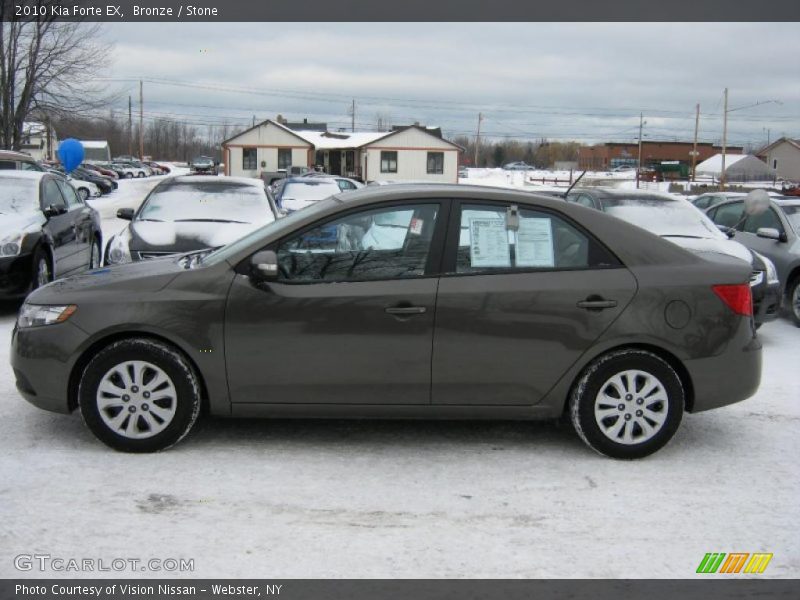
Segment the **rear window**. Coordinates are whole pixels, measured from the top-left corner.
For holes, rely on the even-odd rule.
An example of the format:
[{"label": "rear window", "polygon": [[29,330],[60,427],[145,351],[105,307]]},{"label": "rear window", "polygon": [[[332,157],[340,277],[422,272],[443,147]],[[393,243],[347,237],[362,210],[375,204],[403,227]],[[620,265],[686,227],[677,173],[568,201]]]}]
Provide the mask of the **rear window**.
[{"label": "rear window", "polygon": [[173,221],[208,221],[254,223],[267,223],[274,219],[265,190],[257,186],[229,183],[207,182],[186,182],[157,189],[150,195],[137,217],[138,220]]},{"label": "rear window", "polygon": [[282,196],[284,200],[292,199],[297,200],[314,201],[324,199],[341,191],[336,183],[331,181],[320,182],[311,181],[307,182],[293,182],[284,184]]}]

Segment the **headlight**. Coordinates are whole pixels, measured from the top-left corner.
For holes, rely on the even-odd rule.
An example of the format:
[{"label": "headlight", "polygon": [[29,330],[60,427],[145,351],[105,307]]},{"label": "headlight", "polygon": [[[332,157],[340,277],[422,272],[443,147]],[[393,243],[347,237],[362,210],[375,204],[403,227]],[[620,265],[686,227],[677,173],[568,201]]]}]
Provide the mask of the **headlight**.
[{"label": "headlight", "polygon": [[107,259],[108,263],[113,264],[118,264],[127,263],[132,261],[128,244],[127,235],[121,234],[113,237],[109,245]]},{"label": "headlight", "polygon": [[77,310],[77,305],[62,305],[58,306],[48,305],[35,305],[26,303],[21,307],[17,322],[18,328],[26,328],[47,325],[64,322]]},{"label": "headlight", "polygon": [[0,240],[0,257],[7,257],[16,256],[20,254],[22,244],[24,237],[24,233],[19,233],[10,235]]},{"label": "headlight", "polygon": [[765,265],[766,268],[767,282],[768,285],[780,283],[778,277],[776,268],[774,264],[770,259],[763,255],[757,252],[752,251]]}]

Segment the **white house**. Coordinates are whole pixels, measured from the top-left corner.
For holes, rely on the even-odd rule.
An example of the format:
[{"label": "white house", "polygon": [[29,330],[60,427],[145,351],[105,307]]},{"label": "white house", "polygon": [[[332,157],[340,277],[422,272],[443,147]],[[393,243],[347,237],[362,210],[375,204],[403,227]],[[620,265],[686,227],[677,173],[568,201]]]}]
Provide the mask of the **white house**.
[{"label": "white house", "polygon": [[111,155],[109,143],[104,140],[80,140],[84,148],[84,156],[86,161],[111,162]]},{"label": "white house", "polygon": [[[775,171],[756,156],[745,154],[725,154],[725,177],[728,182],[762,181],[772,181],[775,176]],[[702,177],[712,177],[716,179],[720,178],[722,167],[722,154],[717,154],[698,164],[696,168],[696,175]]]},{"label": "white house", "polygon": [[800,140],[782,137],[771,144],[761,149],[757,154],[768,166],[775,170],[778,176],[788,180],[796,181],[800,181]]},{"label": "white house", "polygon": [[36,122],[23,122],[21,145],[20,150],[38,160],[51,160],[55,159],[58,140],[54,128],[50,126],[49,136],[46,124]]},{"label": "white house", "polygon": [[458,157],[463,148],[437,135],[438,131],[415,125],[397,128],[390,132],[335,132],[314,130],[292,129],[275,121],[267,120],[223,142],[222,147],[226,175],[260,177],[262,172],[273,172],[293,166],[321,166],[326,173],[364,180],[422,181],[458,183]]}]

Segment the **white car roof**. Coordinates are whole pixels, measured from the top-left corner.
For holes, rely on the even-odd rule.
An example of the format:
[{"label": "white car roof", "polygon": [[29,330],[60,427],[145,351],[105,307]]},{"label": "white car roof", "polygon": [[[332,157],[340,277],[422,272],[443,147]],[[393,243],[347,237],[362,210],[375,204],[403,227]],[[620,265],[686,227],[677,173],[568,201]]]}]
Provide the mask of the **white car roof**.
[{"label": "white car roof", "polygon": [[20,170],[0,170],[0,178],[12,178],[21,179],[40,180],[44,175],[48,174],[47,172]]},{"label": "white car roof", "polygon": [[216,176],[202,175],[181,175],[170,178],[177,181],[190,183],[195,182],[228,183],[232,183],[231,182],[255,187],[264,188],[264,181],[260,179],[241,177]]}]

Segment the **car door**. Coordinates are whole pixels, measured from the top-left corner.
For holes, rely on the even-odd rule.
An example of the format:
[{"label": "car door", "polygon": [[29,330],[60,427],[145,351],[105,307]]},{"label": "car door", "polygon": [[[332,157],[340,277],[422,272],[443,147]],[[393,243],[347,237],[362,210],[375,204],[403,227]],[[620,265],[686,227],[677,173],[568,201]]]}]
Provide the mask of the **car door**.
[{"label": "car door", "polygon": [[76,268],[81,257],[82,246],[79,242],[74,220],[74,216],[70,214],[66,201],[55,177],[42,177],[40,199],[42,211],[50,211],[50,215],[44,227],[45,232],[51,243],[54,261],[53,268],[53,274],[54,278],[60,277],[72,271]]},{"label": "car door", "polygon": [[257,285],[245,274],[235,275],[226,309],[225,332],[226,360],[232,403],[330,404],[428,404],[430,400],[430,368],[438,266],[444,229],[440,202],[425,201],[357,210],[290,234],[268,248],[276,251],[280,267],[278,281]]},{"label": "car door", "polygon": [[636,280],[603,245],[560,213],[544,209],[520,208],[504,203],[463,201],[452,208],[443,273],[438,290],[432,366],[432,403],[451,405],[535,405],[629,304],[636,290]]},{"label": "car door", "polygon": [[75,253],[72,268],[77,269],[85,268],[89,266],[91,249],[95,233],[91,209],[78,195],[75,190],[68,182],[58,179],[57,184],[66,202],[69,216],[74,227],[76,235],[75,243],[78,249]]},{"label": "car door", "polygon": [[768,257],[776,264],[785,262],[780,255],[786,251],[787,244],[782,241],[760,237],[756,234],[760,228],[775,229],[786,240],[787,232],[774,207],[770,206],[766,211],[756,215],[747,215],[741,227],[741,233],[737,234],[736,239],[752,249]]}]

